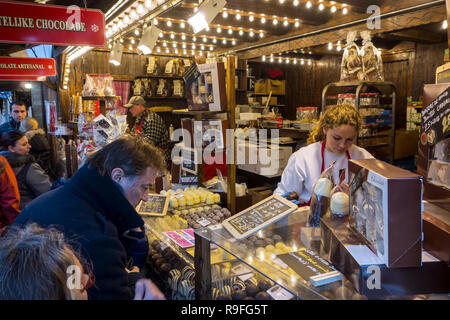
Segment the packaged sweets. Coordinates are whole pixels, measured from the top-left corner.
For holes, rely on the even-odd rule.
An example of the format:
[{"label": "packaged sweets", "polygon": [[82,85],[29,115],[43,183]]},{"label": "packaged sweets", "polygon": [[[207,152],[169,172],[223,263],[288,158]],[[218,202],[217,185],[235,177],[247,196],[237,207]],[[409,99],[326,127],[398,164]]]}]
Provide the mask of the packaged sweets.
[{"label": "packaged sweets", "polygon": [[142,79],[136,79],[133,84],[133,95],[136,96],[142,96],[144,92],[144,86],[141,80]]},{"label": "packaged sweets", "polygon": [[147,74],[153,75],[157,75],[158,73],[158,59],[155,57],[149,57],[148,59],[147,70]]},{"label": "packaged sweets", "polygon": [[363,71],[361,58],[359,54],[359,49],[355,42],[356,36],[356,32],[349,32],[347,36],[347,44],[343,56],[341,66],[341,76],[340,81],[354,81],[363,80],[364,75]]},{"label": "packaged sweets", "polygon": [[307,225],[310,227],[320,227],[320,218],[324,216],[327,212],[329,208],[330,204],[330,200],[332,193],[333,186],[334,186],[332,174],[332,169],[335,163],[334,161],[321,175],[315,184],[313,190],[311,197],[310,210],[308,217]]},{"label": "packaged sweets", "polygon": [[100,115],[96,117],[93,121],[93,132],[94,142],[99,146],[103,146],[107,144],[113,140],[114,138],[114,130],[112,122],[106,117],[104,115],[100,114]]},{"label": "packaged sweets", "polygon": [[173,83],[173,96],[178,97],[184,97],[184,84],[182,80],[174,80]]},{"label": "packaged sweets", "polygon": [[378,50],[371,41],[370,31],[363,31],[360,33],[363,40],[363,45],[361,49],[362,61],[364,76],[364,80],[375,81],[383,81],[384,79],[382,60]]},{"label": "packaged sweets", "polygon": [[165,69],[164,73],[167,75],[176,75],[177,73],[176,63],[176,59],[172,59],[168,61],[165,67]]},{"label": "packaged sweets", "polygon": [[163,79],[159,79],[159,81],[157,87],[156,96],[162,97],[166,97],[169,96],[169,84],[167,80]]},{"label": "packaged sweets", "polygon": [[83,87],[83,96],[115,96],[115,91],[113,83],[113,77],[109,74],[87,74],[85,83]]}]

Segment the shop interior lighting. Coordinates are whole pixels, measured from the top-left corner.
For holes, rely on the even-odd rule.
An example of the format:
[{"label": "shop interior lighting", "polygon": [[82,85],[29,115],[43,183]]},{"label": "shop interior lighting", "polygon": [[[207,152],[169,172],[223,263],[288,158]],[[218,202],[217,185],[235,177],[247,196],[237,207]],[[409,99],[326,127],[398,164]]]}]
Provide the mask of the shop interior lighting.
[{"label": "shop interior lighting", "polygon": [[214,19],[225,6],[226,4],[226,0],[204,0],[200,6],[197,13],[195,15],[188,19],[188,23],[193,27],[194,33],[198,33],[207,27]]},{"label": "shop interior lighting", "polygon": [[114,44],[112,49],[110,53],[109,62],[116,66],[120,66],[123,50],[123,45],[118,41],[117,40]]},{"label": "shop interior lighting", "polygon": [[442,23],[442,29],[447,29],[448,25],[447,19],[446,21],[445,19]]},{"label": "shop interior lighting", "polygon": [[152,25],[146,29],[145,30],[139,43],[138,48],[141,51],[145,54],[149,54],[152,51],[161,32],[161,30],[156,27]]},{"label": "shop interior lighting", "polygon": [[312,5],[311,1],[308,1],[306,4],[306,8],[308,8],[308,9],[312,7]]},{"label": "shop interior lighting", "polygon": [[298,6],[299,4],[299,0],[294,0],[293,4],[294,6]]},{"label": "shop interior lighting", "polygon": [[325,7],[323,3],[320,3],[319,7],[318,7],[320,11],[322,11],[326,8]]}]

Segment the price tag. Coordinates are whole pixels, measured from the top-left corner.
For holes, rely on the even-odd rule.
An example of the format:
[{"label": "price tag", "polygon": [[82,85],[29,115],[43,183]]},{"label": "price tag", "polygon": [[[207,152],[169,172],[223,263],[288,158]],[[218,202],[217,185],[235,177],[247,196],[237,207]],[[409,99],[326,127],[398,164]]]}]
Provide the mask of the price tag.
[{"label": "price tag", "polygon": [[282,268],[284,269],[288,267],[288,265],[286,264],[281,260],[275,256],[276,257],[271,257],[270,260],[281,267]]},{"label": "price tag", "polygon": [[196,221],[203,227],[206,227],[207,226],[211,223],[210,221],[203,218]]},{"label": "price tag", "polygon": [[254,276],[253,273],[249,273],[247,274],[246,274],[238,276],[238,277],[240,280],[245,281],[253,277]]},{"label": "price tag", "polygon": [[162,242],[160,246],[161,247],[161,251],[165,251],[164,250],[169,247],[168,245],[163,242]]},{"label": "price tag", "polygon": [[231,269],[232,272],[237,275],[241,275],[249,273],[251,273],[251,270],[244,265],[245,264],[240,263]]},{"label": "price tag", "polygon": [[278,285],[277,285],[267,290],[267,293],[275,300],[289,300],[293,298],[294,296],[289,292]]}]

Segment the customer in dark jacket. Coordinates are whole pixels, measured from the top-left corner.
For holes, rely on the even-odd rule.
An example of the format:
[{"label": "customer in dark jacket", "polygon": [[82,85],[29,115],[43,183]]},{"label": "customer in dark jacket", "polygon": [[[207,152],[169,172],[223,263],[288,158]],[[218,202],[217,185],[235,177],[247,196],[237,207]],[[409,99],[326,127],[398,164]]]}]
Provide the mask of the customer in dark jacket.
[{"label": "customer in dark jacket", "polygon": [[0,126],[0,136],[8,132],[15,131],[19,130],[19,128],[21,121],[27,117],[27,111],[25,103],[22,101],[14,101],[11,106],[11,110],[10,117],[9,121],[4,123]]},{"label": "customer in dark jacket", "polygon": [[6,158],[14,171],[18,183],[20,195],[20,207],[21,211],[27,204],[40,195],[49,191],[51,187],[51,183],[48,176],[35,160],[33,156],[29,154],[31,146],[29,145],[27,137],[22,133],[18,131],[12,131],[2,135],[0,142],[3,148],[0,154]]},{"label": "customer in dark jacket", "polygon": [[[121,236],[136,228],[143,228],[144,222],[135,209],[139,201],[148,199],[149,186],[154,182],[157,172],[165,167],[163,157],[159,150],[140,139],[125,137],[114,141],[92,155],[88,160],[65,185],[46,194],[32,202],[16,219],[15,224],[22,224],[33,221],[43,227],[52,225],[62,231],[69,240],[73,239],[82,245],[79,249],[85,259],[92,262],[93,272],[96,278],[96,285],[88,290],[89,299],[133,299],[133,293],[128,284],[129,278],[126,268],[127,260],[127,250],[121,241]],[[165,299],[157,287],[147,279],[140,279],[136,284],[134,299]]]}]

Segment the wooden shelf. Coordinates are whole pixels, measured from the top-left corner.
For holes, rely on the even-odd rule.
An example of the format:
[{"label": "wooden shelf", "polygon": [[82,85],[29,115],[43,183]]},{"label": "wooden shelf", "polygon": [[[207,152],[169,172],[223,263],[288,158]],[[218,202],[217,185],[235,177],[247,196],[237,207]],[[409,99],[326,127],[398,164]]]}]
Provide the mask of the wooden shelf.
[{"label": "wooden shelf", "polygon": [[168,97],[143,97],[144,99],[149,100],[160,100],[164,99],[177,100],[186,100],[186,97],[175,97],[172,96]]},{"label": "wooden shelf", "polygon": [[[269,94],[261,93],[248,92],[251,94],[257,96],[269,96]],[[285,96],[285,94],[276,94],[272,93],[272,96]]]},{"label": "wooden shelf", "polygon": [[359,137],[356,139],[360,140],[363,140],[377,138],[390,137],[390,135],[388,134],[381,134],[383,135],[379,135],[365,136]]},{"label": "wooden shelf", "polygon": [[183,80],[183,78],[179,76],[159,75],[140,75],[142,76],[138,76],[134,77],[137,79],[146,78],[155,78],[168,79]]},{"label": "wooden shelf", "polygon": [[184,115],[195,116],[199,116],[206,117],[217,114],[227,113],[226,109],[225,111],[185,111],[185,109],[182,110],[174,110],[173,109],[172,114]]},{"label": "wooden shelf", "polygon": [[87,97],[82,97],[82,100],[91,100],[96,101],[101,100],[105,101],[114,100],[119,100],[122,98],[119,96],[85,96]]}]

